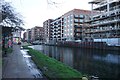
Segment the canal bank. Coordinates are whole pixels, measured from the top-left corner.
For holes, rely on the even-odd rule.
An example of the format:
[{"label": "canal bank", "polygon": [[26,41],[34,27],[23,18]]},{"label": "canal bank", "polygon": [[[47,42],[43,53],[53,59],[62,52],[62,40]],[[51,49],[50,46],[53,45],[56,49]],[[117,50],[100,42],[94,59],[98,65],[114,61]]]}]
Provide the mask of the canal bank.
[{"label": "canal bank", "polygon": [[67,66],[64,64],[58,61],[43,54],[38,51],[34,50],[35,49],[29,48],[24,46],[24,48],[29,49],[29,52],[28,52],[32,57],[32,58],[37,65],[38,68],[41,69],[44,74],[50,79],[60,79],[64,80],[77,79],[82,79],[82,74],[74,69],[73,69],[68,66]]},{"label": "canal bank", "polygon": [[120,56],[119,51],[115,51],[103,50],[91,49],[81,48],[65,47],[52,46],[42,45],[31,45],[33,46],[29,46],[32,47],[34,49],[39,51],[46,55],[55,59],[75,69],[82,73],[82,74],[85,73],[91,76],[96,76],[100,78],[105,78],[109,79],[118,78],[120,74]]},{"label": "canal bank", "polygon": [[69,47],[82,48],[93,49],[106,50],[111,50],[120,51],[120,46],[110,45],[109,45],[105,42],[76,42],[70,41],[60,42],[61,41],[54,43],[47,43],[44,45],[55,46],[65,47]]}]

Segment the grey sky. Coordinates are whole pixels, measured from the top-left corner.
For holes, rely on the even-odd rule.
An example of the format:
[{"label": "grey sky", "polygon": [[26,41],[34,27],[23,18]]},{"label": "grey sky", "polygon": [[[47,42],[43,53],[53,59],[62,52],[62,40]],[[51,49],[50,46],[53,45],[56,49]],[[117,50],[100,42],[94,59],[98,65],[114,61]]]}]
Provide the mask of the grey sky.
[{"label": "grey sky", "polygon": [[53,5],[47,4],[47,0],[4,0],[10,2],[11,2],[13,7],[15,7],[17,12],[18,12],[22,15],[25,22],[25,26],[22,26],[26,29],[31,28],[35,26],[41,26],[41,27],[43,26],[43,22],[46,20],[52,18],[50,19],[54,19],[58,17],[59,17],[65,13],[71,10],[77,8],[75,9],[80,9],[91,10],[91,5],[87,3],[92,0],[48,0],[49,2],[53,1],[51,2],[55,2],[59,4]]}]

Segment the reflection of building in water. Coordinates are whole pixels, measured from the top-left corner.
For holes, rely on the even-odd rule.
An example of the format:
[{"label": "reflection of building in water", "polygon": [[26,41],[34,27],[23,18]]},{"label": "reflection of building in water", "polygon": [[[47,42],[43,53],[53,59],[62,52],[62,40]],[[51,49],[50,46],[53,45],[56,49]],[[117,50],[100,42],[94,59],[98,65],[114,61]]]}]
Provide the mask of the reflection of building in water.
[{"label": "reflection of building in water", "polygon": [[65,52],[61,54],[63,54],[62,58],[63,56],[63,63],[64,63],[72,67],[73,67],[73,50],[68,48],[64,49],[65,48],[62,48],[64,51]]},{"label": "reflection of building in water", "polygon": [[93,58],[97,60],[99,60],[110,63],[120,64],[119,62],[120,56],[120,55],[115,55],[107,54],[107,56],[102,56],[94,55]]},{"label": "reflection of building in water", "polygon": [[[52,46],[50,50],[48,51],[51,51],[52,55],[51,53],[51,57],[56,59],[56,60],[60,61],[60,55],[59,48],[55,46]],[[50,47],[49,46],[49,48],[50,48]]]},{"label": "reflection of building in water", "polygon": [[94,0],[90,2],[88,2],[92,4],[92,11],[96,11],[101,13],[98,14],[93,16],[91,12],[91,14],[92,16],[90,21],[87,22],[90,22],[90,27],[87,29],[86,34],[90,35],[88,36],[94,38],[94,41],[102,41],[106,42],[110,45],[119,45],[120,47],[120,0]]},{"label": "reflection of building in water", "polygon": [[50,57],[55,58],[55,59],[64,63],[67,65],[68,65],[72,67],[73,67],[73,51],[68,49],[65,49],[61,47],[51,46],[44,46],[43,50],[44,48],[44,54],[48,55]]},{"label": "reflection of building in water", "polygon": [[[96,75],[100,78],[107,78],[105,79],[110,78],[108,79],[112,78],[116,78],[119,74],[120,66],[119,59],[120,61],[120,55],[118,55],[118,52],[110,51],[110,53],[113,53],[111,54],[110,55],[108,51],[95,50],[85,49],[74,49],[74,63],[73,61],[74,65],[74,68],[78,70],[83,73],[87,73],[87,74],[96,76]],[[113,74],[115,75],[110,75]]]},{"label": "reflection of building in water", "polygon": [[[74,61],[73,63],[74,63],[74,68],[79,70],[80,72],[83,71],[83,73],[86,73],[87,72],[88,74],[89,70],[87,70],[88,68],[91,69],[92,68],[90,64],[91,64],[92,58],[91,58],[93,55],[92,55],[91,50],[88,49],[78,49],[78,48],[74,49],[73,54],[74,54],[74,58],[73,58],[74,60],[73,61]],[[88,67],[89,66],[89,67]],[[88,72],[87,71],[88,71]]]},{"label": "reflection of building in water", "polygon": [[[119,76],[120,72],[119,73],[120,69],[120,56],[118,51],[110,51],[96,50],[76,48],[59,47],[54,46],[50,46],[42,45],[44,46],[43,49],[44,50],[43,53],[44,53],[50,57],[57,59],[66,64],[70,66],[84,74],[92,75],[96,76],[96,75],[101,78],[117,78]],[[33,47],[37,49],[38,49],[38,45],[37,47]],[[40,44],[39,47],[41,46]]]}]

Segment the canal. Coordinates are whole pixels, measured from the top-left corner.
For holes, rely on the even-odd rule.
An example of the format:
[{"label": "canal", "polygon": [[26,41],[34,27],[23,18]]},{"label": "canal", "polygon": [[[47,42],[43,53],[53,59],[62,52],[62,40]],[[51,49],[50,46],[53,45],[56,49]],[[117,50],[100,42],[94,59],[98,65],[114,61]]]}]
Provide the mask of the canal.
[{"label": "canal", "polygon": [[44,54],[48,56],[56,59],[77,70],[84,74],[88,74],[90,76],[98,76],[100,78],[118,78],[120,75],[120,53],[118,51],[114,51],[92,50],[88,49],[74,48],[52,46],[40,45],[36,45],[32,46],[34,49],[39,50],[44,53]]}]

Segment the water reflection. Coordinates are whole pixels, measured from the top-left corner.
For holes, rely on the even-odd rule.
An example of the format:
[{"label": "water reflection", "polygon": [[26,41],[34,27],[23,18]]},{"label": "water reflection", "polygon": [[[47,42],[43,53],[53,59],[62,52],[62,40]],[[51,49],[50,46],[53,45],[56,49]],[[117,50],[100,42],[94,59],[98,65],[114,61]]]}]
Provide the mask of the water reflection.
[{"label": "water reflection", "polygon": [[119,62],[120,56],[115,55],[107,54],[107,56],[103,57],[95,55],[93,57],[94,59],[104,61],[106,62],[119,64]]},{"label": "water reflection", "polygon": [[51,46],[47,46],[43,45],[45,46],[40,45],[38,46],[37,44],[37,48],[35,45],[34,48],[35,49],[42,51],[45,54],[62,62],[74,68],[83,73],[91,75],[96,75],[103,78],[115,78],[119,76],[120,76],[120,56],[119,52],[115,51],[110,51],[94,50],[87,49],[73,48],[61,47]]}]

